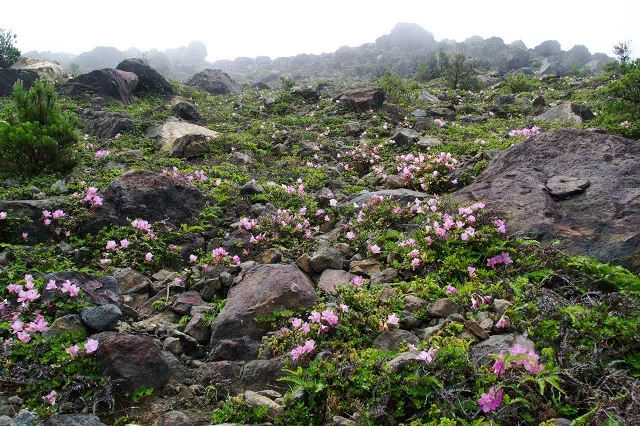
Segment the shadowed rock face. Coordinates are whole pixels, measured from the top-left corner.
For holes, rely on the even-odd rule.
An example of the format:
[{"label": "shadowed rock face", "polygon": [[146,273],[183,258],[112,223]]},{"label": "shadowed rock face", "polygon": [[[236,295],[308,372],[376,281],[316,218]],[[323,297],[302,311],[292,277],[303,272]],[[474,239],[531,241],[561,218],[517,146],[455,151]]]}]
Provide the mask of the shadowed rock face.
[{"label": "shadowed rock face", "polygon": [[119,100],[124,104],[131,104],[131,95],[133,90],[137,87],[138,81],[138,77],[134,74],[129,72],[113,69],[103,69],[99,70],[95,70],[77,77],[57,90],[61,93],[69,96],[96,95],[113,98]]},{"label": "shadowed rock face", "polygon": [[205,90],[210,93],[215,94],[239,93],[243,90],[240,85],[229,77],[229,75],[218,69],[205,69],[189,79],[187,85]]},{"label": "shadowed rock face", "polygon": [[98,209],[89,228],[94,230],[109,224],[127,225],[133,219],[142,219],[151,222],[163,221],[175,225],[191,222],[199,213],[204,204],[204,197],[200,190],[188,183],[174,179],[166,175],[145,170],[133,170],[120,176],[109,185],[101,194],[104,199],[103,206]]},{"label": "shadowed rock face", "polygon": [[269,323],[255,322],[254,317],[269,315],[275,310],[290,309],[299,309],[303,307],[312,307],[317,298],[312,281],[294,265],[282,265],[271,264],[256,266],[248,270],[240,282],[229,291],[227,303],[212,325],[211,343],[213,347],[221,339],[237,339],[248,335],[251,339],[258,340],[270,329]]},{"label": "shadowed rock face", "polygon": [[543,133],[505,151],[469,186],[455,193],[453,199],[463,202],[483,200],[490,211],[514,215],[507,220],[508,229],[513,232],[522,232],[546,242],[560,238],[571,253],[592,255],[602,261],[618,263],[636,272],[640,271],[640,142],[629,139],[590,131],[563,129]]},{"label": "shadowed rock face", "polygon": [[166,96],[174,94],[174,89],[168,81],[153,68],[140,59],[134,58],[127,59],[118,64],[117,69],[136,74],[140,82],[133,92],[136,94],[141,94],[148,93],[162,96]]}]

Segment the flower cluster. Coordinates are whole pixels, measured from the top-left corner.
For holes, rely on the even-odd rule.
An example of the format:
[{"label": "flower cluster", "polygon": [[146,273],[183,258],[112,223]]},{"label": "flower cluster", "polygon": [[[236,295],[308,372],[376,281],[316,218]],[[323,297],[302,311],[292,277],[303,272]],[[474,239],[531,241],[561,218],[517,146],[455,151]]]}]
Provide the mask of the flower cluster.
[{"label": "flower cluster", "polygon": [[87,203],[91,209],[100,206],[102,206],[103,202],[103,199],[99,196],[97,194],[97,188],[93,187],[89,187],[85,196],[80,202]]},{"label": "flower cluster", "polygon": [[212,264],[220,264],[231,265],[229,264],[240,265],[241,261],[240,257],[236,255],[231,257],[228,252],[222,246],[217,248],[213,249],[211,254],[212,256]]},{"label": "flower cluster", "polygon": [[[180,173],[177,167],[172,167],[171,171],[166,169],[161,170],[161,173],[170,176],[175,179],[180,180],[185,180],[189,182],[199,181],[203,182],[207,181],[207,177],[204,171],[200,170],[190,173]],[[220,185],[220,180],[216,181],[216,185]]]},{"label": "flower cluster", "polygon": [[540,134],[541,130],[538,126],[534,126],[530,128],[517,129],[513,129],[509,132],[509,136],[512,137],[518,137],[523,136],[527,138]]}]

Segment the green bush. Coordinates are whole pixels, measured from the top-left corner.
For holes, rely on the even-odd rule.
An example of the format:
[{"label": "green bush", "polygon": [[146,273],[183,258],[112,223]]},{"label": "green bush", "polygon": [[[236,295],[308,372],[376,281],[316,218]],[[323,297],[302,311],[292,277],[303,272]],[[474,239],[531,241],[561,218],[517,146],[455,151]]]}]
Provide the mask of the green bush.
[{"label": "green bush", "polygon": [[36,174],[49,170],[61,170],[71,167],[74,162],[71,149],[78,139],[75,129],[77,125],[77,119],[69,113],[62,113],[58,104],[54,85],[45,80],[37,80],[29,91],[25,91],[21,80],[14,85],[13,99],[15,103],[10,110],[7,122],[0,124],[0,171],[13,173]]},{"label": "green bush", "polygon": [[507,75],[504,80],[506,87],[513,93],[529,92],[534,90],[538,88],[540,84],[540,81],[534,77],[528,76],[522,73],[518,73],[514,75]]},{"label": "green bush", "polygon": [[633,138],[639,138],[640,136],[640,105],[640,58],[629,64],[625,68],[623,76],[607,85],[605,92],[611,99],[605,103],[603,110],[599,118],[599,125],[611,132]]},{"label": "green bush", "polygon": [[15,34],[8,30],[0,29],[0,68],[7,68],[14,64],[19,58],[21,53],[14,45],[16,38]]}]

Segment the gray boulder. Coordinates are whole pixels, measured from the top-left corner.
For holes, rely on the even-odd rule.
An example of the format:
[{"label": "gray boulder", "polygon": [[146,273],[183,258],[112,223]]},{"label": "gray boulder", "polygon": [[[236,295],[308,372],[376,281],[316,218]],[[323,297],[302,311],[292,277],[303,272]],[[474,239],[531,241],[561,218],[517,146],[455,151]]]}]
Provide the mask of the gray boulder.
[{"label": "gray boulder", "polygon": [[218,138],[220,134],[204,127],[174,119],[171,119],[160,125],[151,127],[147,132],[147,137],[156,139],[161,150],[166,152],[170,152],[174,157],[183,158],[192,158],[206,153],[209,149],[214,139]]},{"label": "gray boulder", "polygon": [[232,79],[229,75],[218,69],[206,69],[191,77],[186,84],[189,86],[201,89],[213,94],[241,93],[242,89],[240,85]]},{"label": "gray boulder", "polygon": [[94,118],[88,122],[85,128],[86,133],[91,136],[95,136],[101,139],[110,139],[121,133],[132,130],[134,126],[134,124],[131,116],[124,114],[114,112],[98,111],[94,113]]},{"label": "gray boulder", "polygon": [[122,318],[122,313],[117,305],[109,304],[105,305],[86,308],[81,312],[82,321],[89,327],[99,332],[112,330],[120,319]]},{"label": "gray boulder", "polygon": [[138,78],[138,85],[132,92],[137,95],[142,94],[152,94],[162,96],[168,96],[173,94],[174,90],[170,83],[152,67],[139,58],[131,58],[120,62],[116,68],[123,71],[135,74]]}]

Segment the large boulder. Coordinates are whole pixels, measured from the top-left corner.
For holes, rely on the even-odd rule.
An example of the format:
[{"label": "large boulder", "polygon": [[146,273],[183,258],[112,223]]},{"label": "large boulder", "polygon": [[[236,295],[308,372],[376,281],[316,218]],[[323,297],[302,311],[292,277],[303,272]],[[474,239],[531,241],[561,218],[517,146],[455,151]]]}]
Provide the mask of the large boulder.
[{"label": "large boulder", "polygon": [[51,81],[55,81],[57,79],[65,76],[65,70],[57,61],[48,61],[40,59],[26,58],[21,58],[10,67],[13,69],[35,71],[40,78],[45,78]]},{"label": "large boulder", "polygon": [[147,170],[132,170],[116,178],[100,195],[103,197],[103,206],[98,208],[94,215],[90,217],[85,230],[91,232],[95,231],[107,225],[129,225],[132,220],[140,219],[152,222],[163,221],[172,225],[178,225],[191,222],[197,217],[204,204],[204,197],[201,191],[190,183],[172,178],[166,174],[158,173]]},{"label": "large boulder", "polygon": [[150,337],[138,335],[127,335],[123,334],[111,336],[101,343],[96,353],[97,358],[106,374],[112,378],[121,381],[117,384],[123,391],[135,391],[142,387],[160,389],[169,382],[171,371],[171,355],[163,352]]},{"label": "large boulder", "polygon": [[484,201],[489,211],[501,214],[512,214],[507,223],[508,230],[527,234],[544,242],[560,238],[571,253],[592,255],[602,261],[618,263],[636,272],[640,271],[640,200],[638,189],[640,185],[640,143],[633,140],[592,131],[564,129],[542,133],[504,151],[470,186],[455,193],[453,199],[464,203],[479,200]]},{"label": "large boulder", "polygon": [[535,117],[534,120],[538,121],[561,122],[568,122],[581,123],[592,119],[595,117],[591,110],[585,106],[569,102],[564,102]]},{"label": "large boulder", "polygon": [[137,86],[133,91],[134,94],[143,94],[147,93],[162,96],[168,96],[173,95],[175,91],[169,82],[153,68],[141,59],[135,58],[131,58],[123,61],[118,64],[117,69],[135,74],[138,78],[139,81]]},{"label": "large boulder", "polygon": [[545,57],[556,55],[562,52],[561,46],[559,42],[555,40],[546,40],[537,46],[533,49],[535,54]]},{"label": "large boulder", "polygon": [[218,138],[221,134],[201,126],[173,119],[164,123],[150,128],[147,133],[148,137],[156,139],[162,151],[169,152],[174,156],[180,158],[192,158],[203,154],[208,151],[213,139]]},{"label": "large boulder", "polygon": [[86,133],[91,136],[95,136],[101,139],[110,139],[123,132],[132,130],[135,127],[131,116],[122,113],[101,111],[96,111],[93,119],[89,121],[85,127]]},{"label": "large boulder", "polygon": [[138,83],[138,78],[135,74],[119,70],[105,68],[107,69],[96,70],[81,75],[71,80],[59,89],[60,93],[70,96],[78,96],[97,95],[116,99],[125,104],[131,103],[131,95]]},{"label": "large boulder", "polygon": [[242,89],[240,85],[232,79],[229,75],[218,69],[206,69],[192,76],[186,83],[189,86],[201,89],[213,94],[241,93]]},{"label": "large boulder", "polygon": [[45,242],[49,237],[49,228],[44,225],[42,219],[42,210],[54,211],[62,207],[52,199],[45,199],[41,200],[0,200],[0,212],[7,212],[9,217],[23,217],[32,219],[25,223],[15,224],[9,228],[16,235],[26,232],[28,236],[25,242],[30,243]]},{"label": "large boulder", "polygon": [[238,284],[230,289],[226,304],[212,324],[211,343],[212,348],[221,340],[232,339],[239,339],[246,336],[259,341],[270,329],[270,324],[262,322],[256,322],[254,318],[271,315],[275,310],[283,310],[288,309],[295,310],[312,307],[317,298],[313,283],[307,276],[294,265],[270,264],[268,265],[257,265],[246,271]]},{"label": "large boulder", "polygon": [[385,98],[384,90],[380,88],[367,87],[369,88],[363,88],[346,91],[334,99],[346,104],[357,111],[367,111],[371,109],[377,109],[383,105]]},{"label": "large boulder", "polygon": [[58,414],[50,417],[45,421],[44,426],[107,426],[101,422],[98,416],[90,414]]},{"label": "large boulder", "polygon": [[[123,296],[117,281],[113,276],[93,276],[85,273],[69,271],[71,272],[58,272],[45,275],[45,283],[51,280],[55,281],[59,288],[64,281],[68,280],[73,284],[81,288],[85,294],[87,294],[96,305],[107,305],[112,304],[121,307],[123,302]],[[49,293],[45,289],[45,294]]]},{"label": "large boulder", "polygon": [[39,77],[38,73],[32,70],[10,69],[4,69],[0,68],[0,96],[10,96],[13,92],[13,86],[18,80],[22,80],[25,89],[29,89]]}]

